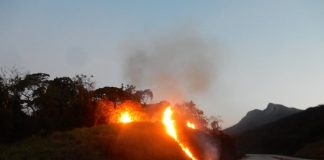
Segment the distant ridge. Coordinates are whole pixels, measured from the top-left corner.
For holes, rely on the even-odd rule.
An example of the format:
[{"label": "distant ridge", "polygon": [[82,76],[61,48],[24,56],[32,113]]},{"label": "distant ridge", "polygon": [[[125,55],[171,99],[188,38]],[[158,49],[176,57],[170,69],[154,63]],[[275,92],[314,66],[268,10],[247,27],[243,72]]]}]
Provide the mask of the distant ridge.
[{"label": "distant ridge", "polygon": [[270,154],[275,154],[295,156],[301,157],[310,158],[324,159],[324,105],[320,105],[318,106],[309,108],[305,110],[295,114],[282,118],[278,120],[255,128],[239,134],[232,137],[235,139],[239,151],[245,153]]},{"label": "distant ridge", "polygon": [[299,112],[303,110],[301,110],[294,108],[289,108],[281,104],[269,103],[265,109],[263,110],[256,109],[248,112],[238,123],[224,130],[224,132],[230,135],[234,136],[240,134],[244,132],[258,127],[275,121],[291,115]]}]

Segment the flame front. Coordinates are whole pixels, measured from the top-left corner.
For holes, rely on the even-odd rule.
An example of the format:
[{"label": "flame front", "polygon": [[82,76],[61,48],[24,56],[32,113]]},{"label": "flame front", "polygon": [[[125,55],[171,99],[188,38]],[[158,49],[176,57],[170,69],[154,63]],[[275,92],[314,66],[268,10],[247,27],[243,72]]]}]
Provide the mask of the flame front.
[{"label": "flame front", "polygon": [[167,132],[179,145],[184,152],[193,160],[197,160],[196,159],[191,152],[190,149],[179,141],[175,126],[174,121],[172,118],[172,115],[173,113],[170,106],[169,107],[168,106],[164,112],[163,121],[163,125],[164,123]]},{"label": "flame front", "polygon": [[195,124],[189,121],[187,121],[187,127],[194,129],[196,129]]},{"label": "flame front", "polygon": [[120,118],[119,121],[123,123],[127,123],[132,122],[132,118],[129,114],[128,112],[123,112],[125,113],[122,113]]}]

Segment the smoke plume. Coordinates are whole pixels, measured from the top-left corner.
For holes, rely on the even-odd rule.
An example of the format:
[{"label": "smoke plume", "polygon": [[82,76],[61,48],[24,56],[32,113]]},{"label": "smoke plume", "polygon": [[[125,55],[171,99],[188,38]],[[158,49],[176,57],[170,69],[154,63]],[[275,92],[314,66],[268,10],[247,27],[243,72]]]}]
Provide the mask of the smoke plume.
[{"label": "smoke plume", "polygon": [[134,84],[139,87],[144,87],[152,89],[154,93],[158,93],[155,97],[170,100],[168,101],[177,102],[183,100],[190,92],[190,95],[201,93],[209,89],[214,72],[215,53],[215,49],[203,39],[203,36],[197,32],[193,30],[189,31],[173,32],[150,39],[147,41],[131,42],[131,45],[125,46],[128,57],[126,58],[125,71],[126,78],[129,80],[129,83]]}]

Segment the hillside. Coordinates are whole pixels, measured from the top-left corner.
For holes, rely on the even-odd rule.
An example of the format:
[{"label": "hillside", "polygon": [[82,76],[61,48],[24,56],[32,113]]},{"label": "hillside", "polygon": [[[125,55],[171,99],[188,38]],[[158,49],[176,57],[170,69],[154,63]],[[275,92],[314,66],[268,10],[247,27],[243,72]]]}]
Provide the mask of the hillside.
[{"label": "hillside", "polygon": [[269,103],[266,108],[267,109],[261,110],[256,109],[249,112],[236,124],[235,125],[224,130],[224,132],[230,135],[237,135],[244,132],[255,128],[275,121],[290,115],[297,113],[301,111],[295,108],[289,108],[285,106],[279,104]]},{"label": "hillside", "polygon": [[160,124],[148,123],[131,123],[133,124],[122,125],[114,124],[106,125],[90,128],[75,129],[67,132],[59,132],[47,137],[42,137],[36,136],[15,144],[7,145],[0,145],[0,159],[13,160],[18,160],[22,159],[29,160],[59,159],[62,160],[90,160],[88,159],[105,160],[107,159],[112,160],[150,160],[154,159],[159,160],[171,159],[184,160],[187,158],[183,151],[179,148],[178,144],[174,141],[165,133],[164,129]]},{"label": "hillside", "polygon": [[313,107],[306,110],[281,119],[276,121],[256,128],[245,132],[235,136],[238,147],[239,150],[244,153],[257,153],[272,154],[295,155],[304,157],[315,158],[324,158],[324,145],[323,141],[324,137],[324,107],[322,104],[321,106]]}]

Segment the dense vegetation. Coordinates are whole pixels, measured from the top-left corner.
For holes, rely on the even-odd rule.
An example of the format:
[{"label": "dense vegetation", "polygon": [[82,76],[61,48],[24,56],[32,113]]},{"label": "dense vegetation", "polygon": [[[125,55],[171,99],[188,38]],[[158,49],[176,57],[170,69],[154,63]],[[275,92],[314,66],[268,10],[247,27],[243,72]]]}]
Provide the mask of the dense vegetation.
[{"label": "dense vegetation", "polygon": [[143,104],[149,99],[153,97],[153,93],[149,90],[135,90],[135,86],[130,85],[118,87],[105,87],[97,89],[93,89],[93,82],[90,77],[83,75],[78,75],[74,77],[57,77],[51,80],[49,75],[44,73],[39,73],[22,75],[15,71],[9,74],[3,73],[0,77],[0,143],[6,143],[15,141],[33,134],[48,134],[57,131],[66,130],[81,127],[88,127],[102,123],[98,120],[102,116],[98,109],[98,102],[104,99],[110,101],[116,105],[125,100],[131,100]]}]

